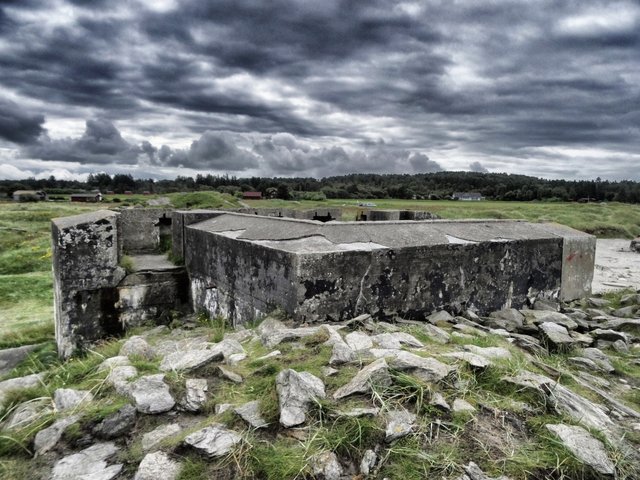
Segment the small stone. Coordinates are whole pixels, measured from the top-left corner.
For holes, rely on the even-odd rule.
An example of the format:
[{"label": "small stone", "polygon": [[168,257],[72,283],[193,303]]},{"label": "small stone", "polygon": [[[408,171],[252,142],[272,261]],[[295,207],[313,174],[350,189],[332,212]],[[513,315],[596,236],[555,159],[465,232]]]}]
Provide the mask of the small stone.
[{"label": "small stone", "polygon": [[606,307],[610,305],[609,301],[605,299],[597,297],[592,297],[588,299],[588,301],[589,305],[596,308],[602,308]]},{"label": "small stone", "polygon": [[618,309],[613,312],[612,313],[613,316],[623,318],[630,318],[634,316],[638,309],[638,306],[634,305],[630,305],[628,306],[622,307]]},{"label": "small stone", "polygon": [[390,367],[402,371],[410,371],[411,374],[426,382],[438,382],[450,374],[453,368],[437,360],[430,357],[423,357],[406,351],[400,350],[372,349],[371,352],[376,358],[386,358]]},{"label": "small stone", "polygon": [[329,451],[325,451],[315,455],[310,459],[310,463],[314,477],[318,478],[322,478],[325,480],[340,480],[343,474],[343,470],[335,454]]},{"label": "small stone", "polygon": [[184,399],[181,405],[186,411],[196,412],[200,411],[207,400],[208,383],[206,379],[188,378],[185,383],[186,390]]},{"label": "small stone", "polygon": [[233,404],[227,403],[221,403],[223,404],[219,404],[215,405],[215,409],[214,410],[216,415],[222,414],[229,410],[233,409]]},{"label": "small stone", "polygon": [[491,313],[487,322],[487,325],[493,328],[502,328],[510,332],[517,331],[523,327],[524,317],[518,310],[511,308],[500,310]]},{"label": "small stone", "polygon": [[629,353],[629,348],[627,344],[624,341],[620,340],[616,340],[612,345],[613,349],[619,353]]},{"label": "small stone", "polygon": [[620,340],[624,341],[626,343],[630,343],[630,339],[629,335],[623,332],[618,331],[610,329],[596,329],[591,332],[592,336],[598,340],[603,340],[613,342]]},{"label": "small stone", "polygon": [[138,411],[142,413],[151,414],[155,414],[165,412],[171,410],[176,403],[170,393],[169,387],[164,381],[164,374],[155,374],[141,377],[132,384],[129,393],[133,400]]},{"label": "small stone", "polygon": [[448,412],[451,408],[444,397],[440,392],[433,392],[430,399],[429,403],[430,405],[438,407]]},{"label": "small stone", "polygon": [[370,391],[373,385],[382,386],[389,386],[391,383],[391,378],[389,374],[388,365],[384,358],[380,358],[367,366],[358,372],[349,383],[337,389],[333,396],[334,399],[339,399],[357,393],[365,393]]},{"label": "small stone", "polygon": [[34,344],[32,345],[27,345],[11,348],[4,349],[0,350],[0,377],[8,373],[22,362],[33,352],[43,344]]},{"label": "small stone", "polygon": [[324,330],[322,327],[303,327],[299,328],[287,328],[271,331],[261,335],[261,340],[264,346],[271,348],[283,342],[296,340],[316,335]]},{"label": "small stone", "polygon": [[334,375],[340,371],[336,369],[328,366],[326,366],[322,368],[322,373],[324,377],[329,377]]},{"label": "small stone", "polygon": [[308,372],[297,372],[291,369],[280,371],[276,378],[276,388],[278,395],[280,410],[280,423],[285,427],[289,427],[301,424],[306,420],[306,414],[309,404],[319,398],[325,398],[325,389],[323,381]]},{"label": "small stone", "polygon": [[16,407],[2,425],[2,430],[13,430],[20,429],[30,424],[44,415],[53,413],[48,399],[43,399],[39,400],[32,400],[21,403]]},{"label": "small stone", "polygon": [[142,440],[142,449],[146,452],[154,450],[166,439],[176,435],[183,429],[177,424],[168,424],[166,425],[162,425],[143,435]]},{"label": "small stone", "polygon": [[576,341],[576,343],[583,347],[587,347],[593,344],[594,340],[590,335],[585,334],[574,331],[573,331],[569,333],[572,338]]},{"label": "small stone", "polygon": [[126,404],[116,412],[109,415],[105,418],[93,428],[93,433],[100,438],[111,439],[119,437],[125,434],[134,426],[137,415],[137,409],[130,404]]},{"label": "small stone", "polygon": [[117,393],[124,395],[128,395],[130,387],[130,380],[138,375],[137,369],[130,365],[125,365],[123,366],[116,366],[112,368],[107,376],[106,381],[107,385],[113,386]]},{"label": "small stone", "polygon": [[227,429],[222,424],[214,424],[211,426],[195,432],[185,438],[185,443],[190,446],[200,451],[209,457],[213,458],[225,455],[231,451],[233,447],[242,441],[242,437],[234,431]]},{"label": "small stone", "polygon": [[50,426],[38,432],[35,437],[34,442],[34,448],[36,456],[42,455],[56,446],[66,429],[70,426],[78,422],[81,417],[80,415],[73,415],[58,420]]},{"label": "small stone", "polygon": [[332,354],[329,361],[330,365],[336,365],[348,363],[354,361],[358,358],[356,352],[345,343],[345,342],[341,340],[333,344]]},{"label": "small stone", "polygon": [[375,407],[357,407],[347,411],[339,411],[337,416],[340,416],[353,418],[369,416],[374,416],[379,415],[380,409]]},{"label": "small stone", "polygon": [[146,455],[141,462],[135,475],[133,480],[175,480],[179,474],[181,469],[181,465],[179,462],[172,460],[165,452],[154,452]]},{"label": "small stone", "polygon": [[477,410],[472,405],[463,399],[458,398],[454,400],[452,405],[452,409],[454,413],[473,413]]},{"label": "small stone", "polygon": [[209,349],[198,349],[172,353],[164,357],[160,366],[160,371],[193,371],[210,363],[216,361],[220,361],[224,358],[236,353],[244,353],[242,346],[235,340],[228,339],[215,344]]},{"label": "small stone", "polygon": [[282,355],[281,351],[280,350],[276,350],[267,354],[256,359],[256,360],[261,361],[262,361],[277,357]]},{"label": "small stone", "polygon": [[539,324],[539,328],[545,343],[550,350],[555,351],[566,351],[572,348],[576,342],[569,334],[567,330],[564,326],[555,323],[547,322]]},{"label": "small stone", "polygon": [[582,356],[591,360],[597,364],[599,368],[608,373],[612,373],[616,370],[611,363],[608,356],[600,350],[596,348],[587,348],[582,350]]},{"label": "small stone", "polygon": [[268,426],[268,424],[261,415],[260,408],[260,401],[256,400],[244,404],[234,409],[235,413],[237,414],[250,425],[255,429],[264,428]]},{"label": "small stone", "polygon": [[450,340],[450,334],[438,326],[427,323],[422,325],[421,328],[434,342],[442,344],[447,344]]},{"label": "small stone", "polygon": [[109,480],[116,477],[121,472],[123,465],[119,464],[108,466],[106,460],[114,455],[118,450],[114,443],[109,442],[105,443],[98,443],[79,452],[65,457],[55,463],[50,480],[90,479],[95,480]]},{"label": "small stone", "polygon": [[243,382],[243,377],[238,374],[222,366],[218,366],[218,370],[221,376],[222,377],[235,383],[239,384]]},{"label": "small stone", "polygon": [[491,361],[484,357],[470,352],[452,352],[441,355],[444,357],[451,358],[455,358],[461,360],[465,362],[470,366],[475,368],[482,369],[486,368],[492,364]]},{"label": "small stone", "polygon": [[241,362],[247,358],[247,354],[245,353],[237,353],[229,355],[226,359],[226,361],[227,365],[232,366],[236,366]]},{"label": "small stone", "polygon": [[89,391],[85,390],[63,389],[56,389],[54,393],[54,404],[57,411],[64,411],[76,408],[82,405],[85,405],[89,403],[93,400],[93,394]]},{"label": "small stone", "polygon": [[411,335],[404,332],[396,332],[394,333],[385,333],[373,336],[373,341],[384,349],[401,349],[404,345],[417,348],[420,348],[424,346],[421,342]]},{"label": "small stone", "polygon": [[130,366],[131,364],[129,358],[126,356],[116,356],[105,359],[98,367],[98,371],[111,370],[116,367],[121,366]]},{"label": "small stone", "polygon": [[373,342],[370,336],[362,332],[357,331],[349,333],[345,337],[345,342],[353,351],[358,352],[367,350],[373,347]]},{"label": "small stone", "polygon": [[412,432],[416,419],[416,415],[405,410],[394,410],[387,412],[387,424],[385,434],[385,441],[388,443],[392,442],[409,434]]},{"label": "small stone", "polygon": [[505,359],[507,360],[512,358],[512,355],[510,351],[504,348],[500,347],[480,347],[473,345],[465,345],[463,348],[467,351],[491,360],[494,359]]},{"label": "small stone", "polygon": [[372,474],[377,461],[377,456],[374,451],[369,449],[365,451],[361,460],[360,465],[360,473],[365,476]]},{"label": "small stone", "polygon": [[433,313],[429,315],[426,319],[430,324],[440,326],[445,326],[452,323],[454,321],[454,317],[446,311],[442,310]]},{"label": "small stone", "polygon": [[155,351],[142,336],[132,336],[123,344],[118,355],[127,357],[131,356],[135,356],[150,360],[155,357]]},{"label": "small stone", "polygon": [[613,475],[615,472],[615,466],[609,458],[602,442],[593,437],[588,431],[581,427],[562,424],[547,424],[546,428],[559,437],[565,447],[575,455],[582,462],[590,466],[597,472],[604,475]]},{"label": "small stone", "polygon": [[37,374],[33,374],[21,377],[13,378],[0,382],[0,405],[2,405],[6,396],[9,392],[23,389],[36,387],[42,385],[44,373],[39,373]]}]

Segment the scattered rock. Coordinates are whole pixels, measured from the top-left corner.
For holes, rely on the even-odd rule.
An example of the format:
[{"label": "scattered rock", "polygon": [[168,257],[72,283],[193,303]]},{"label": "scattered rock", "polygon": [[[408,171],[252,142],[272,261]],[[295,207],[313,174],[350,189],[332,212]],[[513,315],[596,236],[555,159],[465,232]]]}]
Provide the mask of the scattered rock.
[{"label": "scattered rock", "polygon": [[263,356],[257,358],[256,360],[258,361],[262,361],[277,357],[282,355],[281,351],[279,350],[275,350]]},{"label": "scattered rock", "polygon": [[26,345],[18,347],[5,349],[0,350],[0,376],[4,375],[8,373],[22,362],[33,352],[43,344],[34,344],[32,345]]},{"label": "scattered rock", "polygon": [[89,403],[93,400],[93,395],[90,391],[69,389],[57,389],[54,393],[54,397],[53,397],[55,409],[60,412],[76,408],[82,405],[85,405]]},{"label": "scattered rock", "polygon": [[473,345],[465,345],[463,348],[467,351],[477,355],[479,355],[487,359],[511,359],[512,355],[510,351],[504,348],[500,347],[480,347]]},{"label": "scattered rock", "polygon": [[439,392],[433,392],[430,399],[429,404],[440,408],[443,410],[448,411],[452,408],[450,406],[447,402],[443,395]]},{"label": "scattered rock", "polygon": [[582,356],[591,360],[597,364],[600,369],[608,373],[613,373],[615,370],[613,366],[610,362],[609,357],[600,350],[596,348],[587,348],[582,350]]},{"label": "scattered rock", "polygon": [[619,353],[629,353],[629,349],[628,344],[621,340],[617,340],[612,344],[612,348]]},{"label": "scattered rock", "polygon": [[219,404],[215,405],[215,414],[218,415],[223,413],[233,408],[233,404],[227,403],[221,403],[223,404]]},{"label": "scattered rock", "polygon": [[358,358],[356,352],[344,342],[341,340],[334,343],[331,357],[329,361],[330,365],[336,365],[348,363],[354,361]]},{"label": "scattered rock", "polygon": [[123,464],[108,465],[106,460],[114,455],[118,450],[114,443],[108,442],[106,443],[98,443],[77,453],[65,457],[60,460],[54,465],[52,474],[50,480],[90,479],[93,480],[109,480],[116,477],[122,469]]},{"label": "scattered rock", "polygon": [[325,377],[333,376],[334,375],[340,371],[336,369],[328,366],[326,366],[322,368],[322,375]]},{"label": "scattered rock", "polygon": [[200,411],[207,400],[208,383],[206,379],[188,378],[185,383],[186,392],[185,393],[185,397],[181,404],[181,405],[186,411],[196,412]]},{"label": "scattered rock", "polygon": [[549,350],[554,351],[567,351],[574,347],[576,342],[569,334],[567,330],[564,326],[555,323],[545,322],[538,325],[543,339]]},{"label": "scattered rock", "polygon": [[120,355],[105,359],[98,367],[98,371],[111,370],[116,367],[121,366],[130,366],[131,364],[129,358],[126,356],[120,356]]},{"label": "scattered rock", "polygon": [[414,427],[416,419],[416,415],[406,410],[391,410],[386,413],[387,419],[387,424],[385,432],[385,442],[390,443],[411,433]]},{"label": "scattered rock", "polygon": [[341,411],[337,412],[337,416],[350,417],[355,418],[353,417],[376,416],[380,411],[380,409],[375,407],[357,407],[347,411]]},{"label": "scattered rock", "polygon": [[593,437],[588,431],[581,427],[562,424],[547,424],[546,428],[559,437],[565,447],[570,451],[582,462],[590,466],[599,473],[605,475],[613,475],[615,472],[615,466],[608,457],[607,453],[602,442]]},{"label": "scattered rock", "polygon": [[243,382],[243,380],[242,376],[222,366],[218,366],[218,370],[220,374],[221,377],[233,382],[239,384]]},{"label": "scattered rock", "polygon": [[491,313],[487,322],[487,325],[493,328],[502,328],[510,332],[513,332],[519,330],[523,327],[524,317],[518,310],[511,308],[500,310]]},{"label": "scattered rock", "polygon": [[237,340],[229,339],[225,339],[218,343],[211,345],[211,348],[175,352],[165,356],[160,366],[160,371],[192,371],[214,361],[219,361],[232,355],[232,354],[245,353],[243,348]]},{"label": "scattered rock", "polygon": [[433,358],[419,356],[408,351],[400,350],[372,349],[371,352],[376,358],[386,358],[390,367],[402,371],[409,371],[415,376],[426,382],[438,382],[450,374],[453,368]]},{"label": "scattered rock", "polygon": [[386,333],[375,335],[372,340],[383,349],[400,349],[404,345],[417,348],[420,348],[424,346],[421,342],[411,335],[404,332],[396,332],[392,333]]},{"label": "scattered rock", "polygon": [[504,476],[498,477],[494,479],[488,476],[480,469],[478,465],[471,461],[469,464],[463,467],[466,475],[457,479],[472,480],[510,480],[509,477]]},{"label": "scattered rock", "polygon": [[150,346],[144,338],[140,336],[132,336],[123,344],[118,355],[127,357],[132,356],[137,356],[149,360],[153,359],[155,357],[155,353],[154,349]]},{"label": "scattered rock", "polygon": [[303,327],[299,328],[286,328],[268,331],[261,335],[261,340],[264,346],[271,348],[283,342],[296,340],[316,335],[324,330],[322,327]]},{"label": "scattered rock", "polygon": [[452,411],[455,413],[474,413],[476,410],[476,408],[465,400],[456,397],[452,405]]},{"label": "scattered rock", "polygon": [[35,455],[38,456],[52,449],[58,443],[64,432],[68,427],[78,422],[80,418],[80,415],[71,415],[71,416],[64,418],[58,420],[48,427],[38,432],[35,437],[34,442],[34,447]]},{"label": "scattered rock", "polygon": [[429,315],[426,319],[430,324],[440,326],[446,326],[454,321],[454,317],[446,311],[440,310]]},{"label": "scattered rock", "polygon": [[569,334],[575,341],[578,345],[584,347],[588,347],[593,344],[594,340],[590,335],[580,333],[575,331],[571,331]]},{"label": "scattered rock", "polygon": [[240,416],[244,420],[255,429],[263,428],[268,426],[268,424],[261,415],[260,408],[260,400],[256,400],[244,404],[234,409],[234,412]]},{"label": "scattered rock", "polygon": [[520,312],[522,313],[527,321],[537,325],[544,323],[555,323],[563,326],[568,330],[574,330],[578,327],[578,323],[568,316],[559,312],[555,311],[522,310]]},{"label": "scattered rock", "polygon": [[360,465],[360,473],[366,477],[372,473],[377,461],[377,456],[374,451],[369,449],[365,451],[361,460]]},{"label": "scattered rock", "polygon": [[130,365],[125,365],[123,366],[116,366],[112,368],[107,376],[106,381],[107,385],[113,386],[117,393],[124,395],[128,395],[130,387],[130,380],[138,375],[137,369]]},{"label": "scattered rock", "polygon": [[588,303],[591,307],[598,308],[604,308],[610,305],[609,301],[605,299],[597,297],[592,297],[588,299]]},{"label": "scattered rock", "polygon": [[334,399],[339,399],[357,393],[365,393],[371,391],[372,385],[381,386],[389,386],[391,383],[391,378],[388,369],[388,365],[383,357],[373,362],[359,371],[349,383],[337,389],[333,396]]},{"label": "scattered rock", "polygon": [[612,312],[612,315],[616,317],[624,318],[628,318],[633,317],[636,313],[638,309],[638,305],[628,305],[630,306],[625,306],[618,309]]},{"label": "scattered rock", "polygon": [[104,439],[111,439],[119,437],[125,434],[134,426],[137,415],[137,409],[130,404],[126,404],[116,412],[109,415],[105,418],[93,428],[94,435]]},{"label": "scattered rock", "polygon": [[185,443],[190,446],[198,450],[209,457],[213,458],[225,455],[231,451],[233,447],[242,441],[242,437],[235,432],[226,428],[220,424],[215,424],[195,432],[185,438]]},{"label": "scattered rock", "polygon": [[317,398],[325,398],[324,382],[308,372],[297,372],[291,369],[280,371],[276,378],[276,388],[278,395],[280,410],[280,423],[285,427],[289,427],[301,424],[306,420],[306,414],[309,404]]},{"label": "scattered rock", "polygon": [[247,358],[247,354],[245,353],[235,353],[228,356],[225,361],[230,366],[237,366],[239,363]]},{"label": "scattered rock", "polygon": [[25,427],[39,418],[43,415],[53,413],[49,399],[34,399],[22,403],[17,406],[2,425],[2,429],[11,430],[19,429]]},{"label": "scattered rock", "polygon": [[135,475],[133,480],[156,480],[160,479],[165,480],[175,480],[180,473],[182,467],[180,463],[171,459],[166,453],[160,452],[154,452],[146,455],[141,462]]},{"label": "scattered rock", "polygon": [[317,478],[321,478],[325,480],[340,480],[343,474],[343,470],[335,454],[329,451],[325,451],[315,455],[310,459],[310,463],[314,477]]},{"label": "scattered rock", "polygon": [[630,339],[629,335],[623,332],[615,330],[609,329],[604,329],[600,328],[594,330],[591,332],[592,336],[598,340],[604,340],[614,342],[618,340],[622,340],[626,343],[630,343]]},{"label": "scattered rock", "polygon": [[174,423],[175,424],[170,424],[162,425],[143,435],[142,440],[142,449],[146,452],[157,449],[162,441],[178,434],[182,430],[180,426]]},{"label": "scattered rock", "polygon": [[176,403],[170,393],[168,385],[164,383],[164,374],[155,374],[141,377],[132,384],[128,393],[134,401],[136,407],[139,412],[149,414],[155,414],[165,412],[171,410]]},{"label": "scattered rock", "polygon": [[349,333],[345,337],[345,342],[353,351],[358,352],[367,350],[373,347],[373,342],[370,336],[362,332],[357,331]]},{"label": "scattered rock", "polygon": [[491,361],[485,357],[469,352],[452,352],[441,355],[444,357],[451,358],[455,358],[461,360],[465,362],[470,366],[475,368],[482,369],[486,368],[491,365]]},{"label": "scattered rock", "polygon": [[620,302],[622,306],[636,305],[640,304],[640,294],[636,293],[634,294],[627,294],[621,297]]},{"label": "scattered rock", "polygon": [[447,344],[450,340],[450,334],[438,326],[427,323],[421,326],[422,330],[435,342],[442,344]]},{"label": "scattered rock", "polygon": [[0,405],[2,405],[6,396],[9,392],[29,388],[33,388],[42,385],[43,373],[38,373],[20,377],[13,378],[0,382]]}]

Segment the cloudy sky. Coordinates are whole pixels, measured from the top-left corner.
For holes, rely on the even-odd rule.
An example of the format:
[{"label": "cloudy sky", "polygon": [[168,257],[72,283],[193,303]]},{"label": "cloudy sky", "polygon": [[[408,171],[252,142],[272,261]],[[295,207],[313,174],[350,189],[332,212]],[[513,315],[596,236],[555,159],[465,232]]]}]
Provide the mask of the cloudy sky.
[{"label": "cloudy sky", "polygon": [[430,172],[440,170],[467,170],[518,173],[554,178],[640,179],[640,1],[544,0],[531,1],[255,0],[0,0],[0,178],[22,178],[33,175],[72,178],[100,171],[158,178],[207,173],[236,175],[323,176],[355,172]]}]

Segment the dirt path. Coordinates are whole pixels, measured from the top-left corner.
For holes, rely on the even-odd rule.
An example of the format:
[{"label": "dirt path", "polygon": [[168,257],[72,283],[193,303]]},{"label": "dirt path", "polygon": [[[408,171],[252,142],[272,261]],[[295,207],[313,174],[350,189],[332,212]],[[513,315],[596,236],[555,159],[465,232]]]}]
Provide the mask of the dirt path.
[{"label": "dirt path", "polygon": [[629,247],[630,240],[624,239],[597,239],[594,279],[592,285],[593,293],[600,293],[604,291],[625,288],[629,288],[640,289],[640,253],[632,252]]}]

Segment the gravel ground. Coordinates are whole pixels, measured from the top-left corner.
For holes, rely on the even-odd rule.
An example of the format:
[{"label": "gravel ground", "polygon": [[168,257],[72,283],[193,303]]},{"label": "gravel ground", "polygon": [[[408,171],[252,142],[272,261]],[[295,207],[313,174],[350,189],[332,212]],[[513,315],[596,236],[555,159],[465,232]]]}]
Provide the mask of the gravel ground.
[{"label": "gravel ground", "polygon": [[630,240],[626,239],[598,239],[597,242],[595,266],[594,279],[592,285],[593,293],[600,293],[609,290],[614,290],[624,288],[629,288],[640,289],[640,253],[632,252],[629,247]]}]

